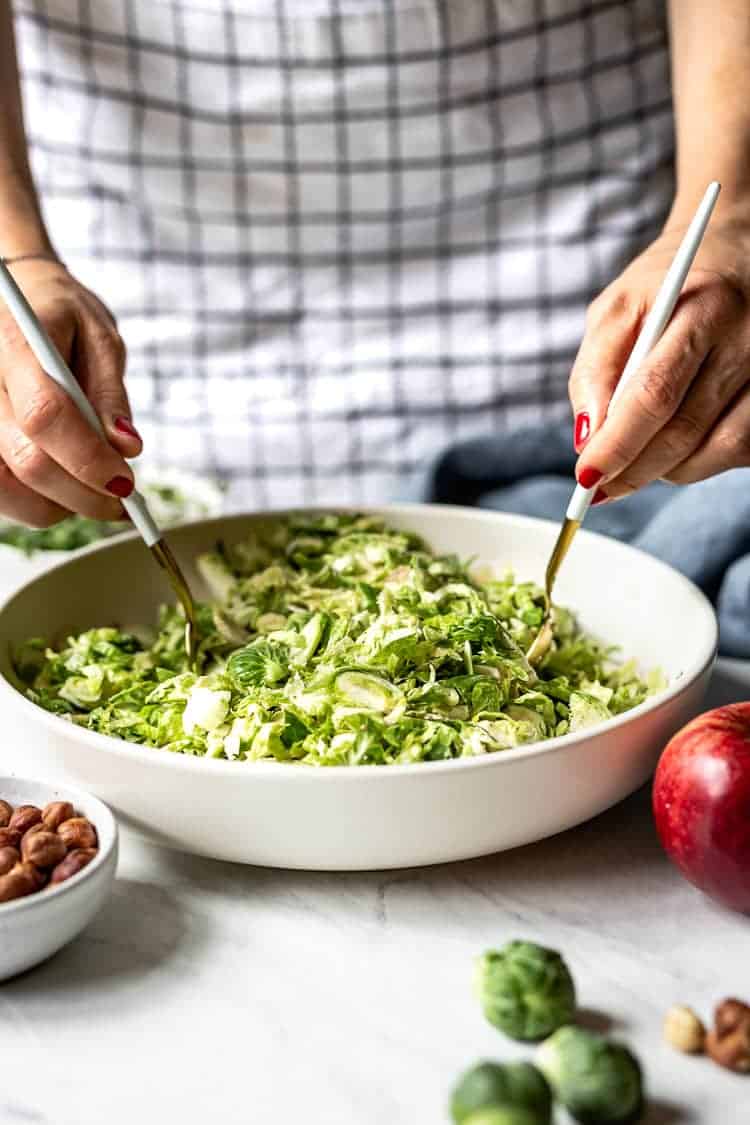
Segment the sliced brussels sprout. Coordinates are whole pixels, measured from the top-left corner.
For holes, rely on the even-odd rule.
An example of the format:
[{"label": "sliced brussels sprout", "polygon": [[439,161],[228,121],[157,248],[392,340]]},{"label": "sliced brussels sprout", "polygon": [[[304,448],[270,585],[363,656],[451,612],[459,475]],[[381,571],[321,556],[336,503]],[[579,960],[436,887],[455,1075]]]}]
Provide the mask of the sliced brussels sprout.
[{"label": "sliced brussels sprout", "polygon": [[370,672],[346,671],[339,674],[335,680],[336,691],[343,698],[356,706],[387,713],[403,700],[403,694],[399,688],[382,677]]},{"label": "sliced brussels sprout", "polygon": [[610,713],[606,705],[595,696],[588,693],[578,692],[572,692],[569,701],[570,718],[569,723],[569,729],[571,733],[602,722],[610,718]]}]

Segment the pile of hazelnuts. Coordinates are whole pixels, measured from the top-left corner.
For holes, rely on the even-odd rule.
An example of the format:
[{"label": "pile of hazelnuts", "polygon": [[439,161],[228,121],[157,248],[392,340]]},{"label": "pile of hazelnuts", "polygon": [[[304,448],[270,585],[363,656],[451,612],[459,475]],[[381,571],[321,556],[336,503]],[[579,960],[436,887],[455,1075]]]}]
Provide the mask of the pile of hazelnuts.
[{"label": "pile of hazelnuts", "polygon": [[15,807],[0,798],[0,903],[22,897],[63,882],[83,869],[98,852],[98,841],[95,827],[87,818],[77,815],[72,804],[64,801],[51,802],[43,808],[28,804]]}]

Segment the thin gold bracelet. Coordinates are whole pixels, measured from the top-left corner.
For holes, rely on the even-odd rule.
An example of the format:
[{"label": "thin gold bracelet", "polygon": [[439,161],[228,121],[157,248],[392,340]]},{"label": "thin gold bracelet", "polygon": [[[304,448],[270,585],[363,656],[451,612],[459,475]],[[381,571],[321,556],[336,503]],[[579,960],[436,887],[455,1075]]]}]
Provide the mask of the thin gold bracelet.
[{"label": "thin gold bracelet", "polygon": [[48,261],[63,265],[62,261],[53,253],[48,253],[40,252],[38,253],[31,253],[23,254],[11,257],[1,257],[0,260],[7,266],[26,261],[33,260],[37,260]]}]

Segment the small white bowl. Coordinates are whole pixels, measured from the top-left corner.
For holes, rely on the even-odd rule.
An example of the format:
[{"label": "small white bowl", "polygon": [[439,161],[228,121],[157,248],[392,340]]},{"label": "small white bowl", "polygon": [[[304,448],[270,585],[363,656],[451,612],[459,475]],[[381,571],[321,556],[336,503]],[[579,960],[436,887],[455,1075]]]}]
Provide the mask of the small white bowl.
[{"label": "small white bowl", "polygon": [[68,800],[78,813],[88,818],[96,827],[100,850],[88,866],[65,882],[22,898],[0,904],[0,981],[5,980],[44,961],[77,936],[99,911],[111,888],[117,864],[118,843],[116,821],[106,805],[92,795],[75,789],[14,777],[0,777],[0,797],[13,805],[34,804],[40,807],[54,800]]}]

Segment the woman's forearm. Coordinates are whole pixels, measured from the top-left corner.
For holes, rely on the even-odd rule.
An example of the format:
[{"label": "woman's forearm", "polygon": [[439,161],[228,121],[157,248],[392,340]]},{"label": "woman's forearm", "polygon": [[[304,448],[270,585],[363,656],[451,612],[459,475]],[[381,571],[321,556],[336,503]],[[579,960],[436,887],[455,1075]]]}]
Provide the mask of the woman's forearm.
[{"label": "woman's forearm", "polygon": [[0,0],[0,255],[7,256],[51,250],[51,245],[42,217],[29,164],[20,93],[11,4],[6,0]]},{"label": "woman's forearm", "polygon": [[717,179],[723,184],[716,215],[750,220],[750,5],[747,0],[670,0],[671,56],[677,150],[677,195],[670,222],[685,223],[690,219],[697,201],[710,180]]}]

